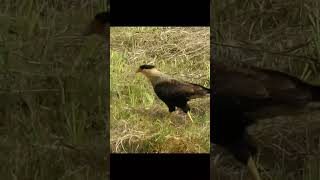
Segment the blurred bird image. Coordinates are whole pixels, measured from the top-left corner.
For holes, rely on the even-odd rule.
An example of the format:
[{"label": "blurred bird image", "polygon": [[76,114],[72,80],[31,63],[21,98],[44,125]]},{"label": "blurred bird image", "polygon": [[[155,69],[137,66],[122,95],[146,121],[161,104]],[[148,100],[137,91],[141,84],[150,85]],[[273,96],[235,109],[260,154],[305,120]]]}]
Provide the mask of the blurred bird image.
[{"label": "blurred bird image", "polygon": [[320,102],[320,87],[315,85],[310,84],[288,74],[278,71],[250,66],[235,67],[221,62],[214,62],[213,66],[215,75],[214,82],[215,87],[213,101],[213,115],[212,117],[213,131],[211,131],[211,141],[215,144],[220,145],[229,151],[240,162],[247,166],[253,179],[257,180],[261,179],[253,159],[257,152],[257,147],[253,139],[248,133],[247,128],[259,120],[286,115],[296,115],[310,108],[312,103]]}]

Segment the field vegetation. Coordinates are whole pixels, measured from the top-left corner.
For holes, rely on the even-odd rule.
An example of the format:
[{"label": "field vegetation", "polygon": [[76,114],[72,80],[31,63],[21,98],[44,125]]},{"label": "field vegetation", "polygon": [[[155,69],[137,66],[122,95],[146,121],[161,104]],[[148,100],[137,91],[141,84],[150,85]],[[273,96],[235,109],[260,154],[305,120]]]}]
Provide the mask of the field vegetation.
[{"label": "field vegetation", "polygon": [[140,65],[147,64],[155,65],[157,69],[179,80],[196,83],[210,88],[209,36],[209,28],[205,27],[173,27],[175,28],[145,27],[134,28],[126,27],[111,27],[111,63],[110,61],[111,80],[111,151],[119,153],[209,153],[210,113],[210,98],[196,99],[189,102],[194,123],[191,123],[186,114],[179,110],[172,113],[170,117],[167,106],[156,96],[148,79],[141,74],[134,75]]}]

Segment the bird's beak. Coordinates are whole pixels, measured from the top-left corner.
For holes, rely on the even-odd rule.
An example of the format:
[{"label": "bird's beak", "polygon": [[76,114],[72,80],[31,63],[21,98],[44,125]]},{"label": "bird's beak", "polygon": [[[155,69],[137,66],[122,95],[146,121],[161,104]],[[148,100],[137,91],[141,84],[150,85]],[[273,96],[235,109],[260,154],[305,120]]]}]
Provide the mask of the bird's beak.
[{"label": "bird's beak", "polygon": [[136,72],[137,73],[141,72],[141,71],[140,67]]},{"label": "bird's beak", "polygon": [[133,75],[135,78],[140,71],[141,73],[141,69],[139,67]]}]

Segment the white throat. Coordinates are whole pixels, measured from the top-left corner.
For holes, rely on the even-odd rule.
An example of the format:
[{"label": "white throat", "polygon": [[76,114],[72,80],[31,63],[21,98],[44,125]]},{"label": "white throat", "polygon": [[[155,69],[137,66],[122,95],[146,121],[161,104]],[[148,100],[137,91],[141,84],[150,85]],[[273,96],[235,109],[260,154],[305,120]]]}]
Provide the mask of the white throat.
[{"label": "white throat", "polygon": [[171,77],[165,74],[164,74],[156,69],[147,69],[149,70],[144,70],[142,73],[148,78],[153,86],[154,86],[160,82],[164,80],[172,79],[171,78]]}]

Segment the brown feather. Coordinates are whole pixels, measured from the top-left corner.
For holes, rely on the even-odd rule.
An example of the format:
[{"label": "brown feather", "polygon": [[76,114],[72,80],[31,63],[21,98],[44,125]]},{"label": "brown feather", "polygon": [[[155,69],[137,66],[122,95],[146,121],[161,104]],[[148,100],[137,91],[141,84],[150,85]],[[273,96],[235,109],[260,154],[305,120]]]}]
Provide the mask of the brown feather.
[{"label": "brown feather", "polygon": [[215,77],[215,81],[216,93],[222,96],[225,96],[237,98],[239,101],[248,99],[256,101],[261,99],[261,102],[266,101],[273,102],[269,105],[282,104],[301,105],[312,101],[313,94],[310,88],[310,85],[294,77],[281,72],[273,71],[274,70],[261,69],[253,67],[249,67],[245,68],[241,67],[236,68],[227,66],[221,63],[215,63],[215,65],[217,76]]}]

